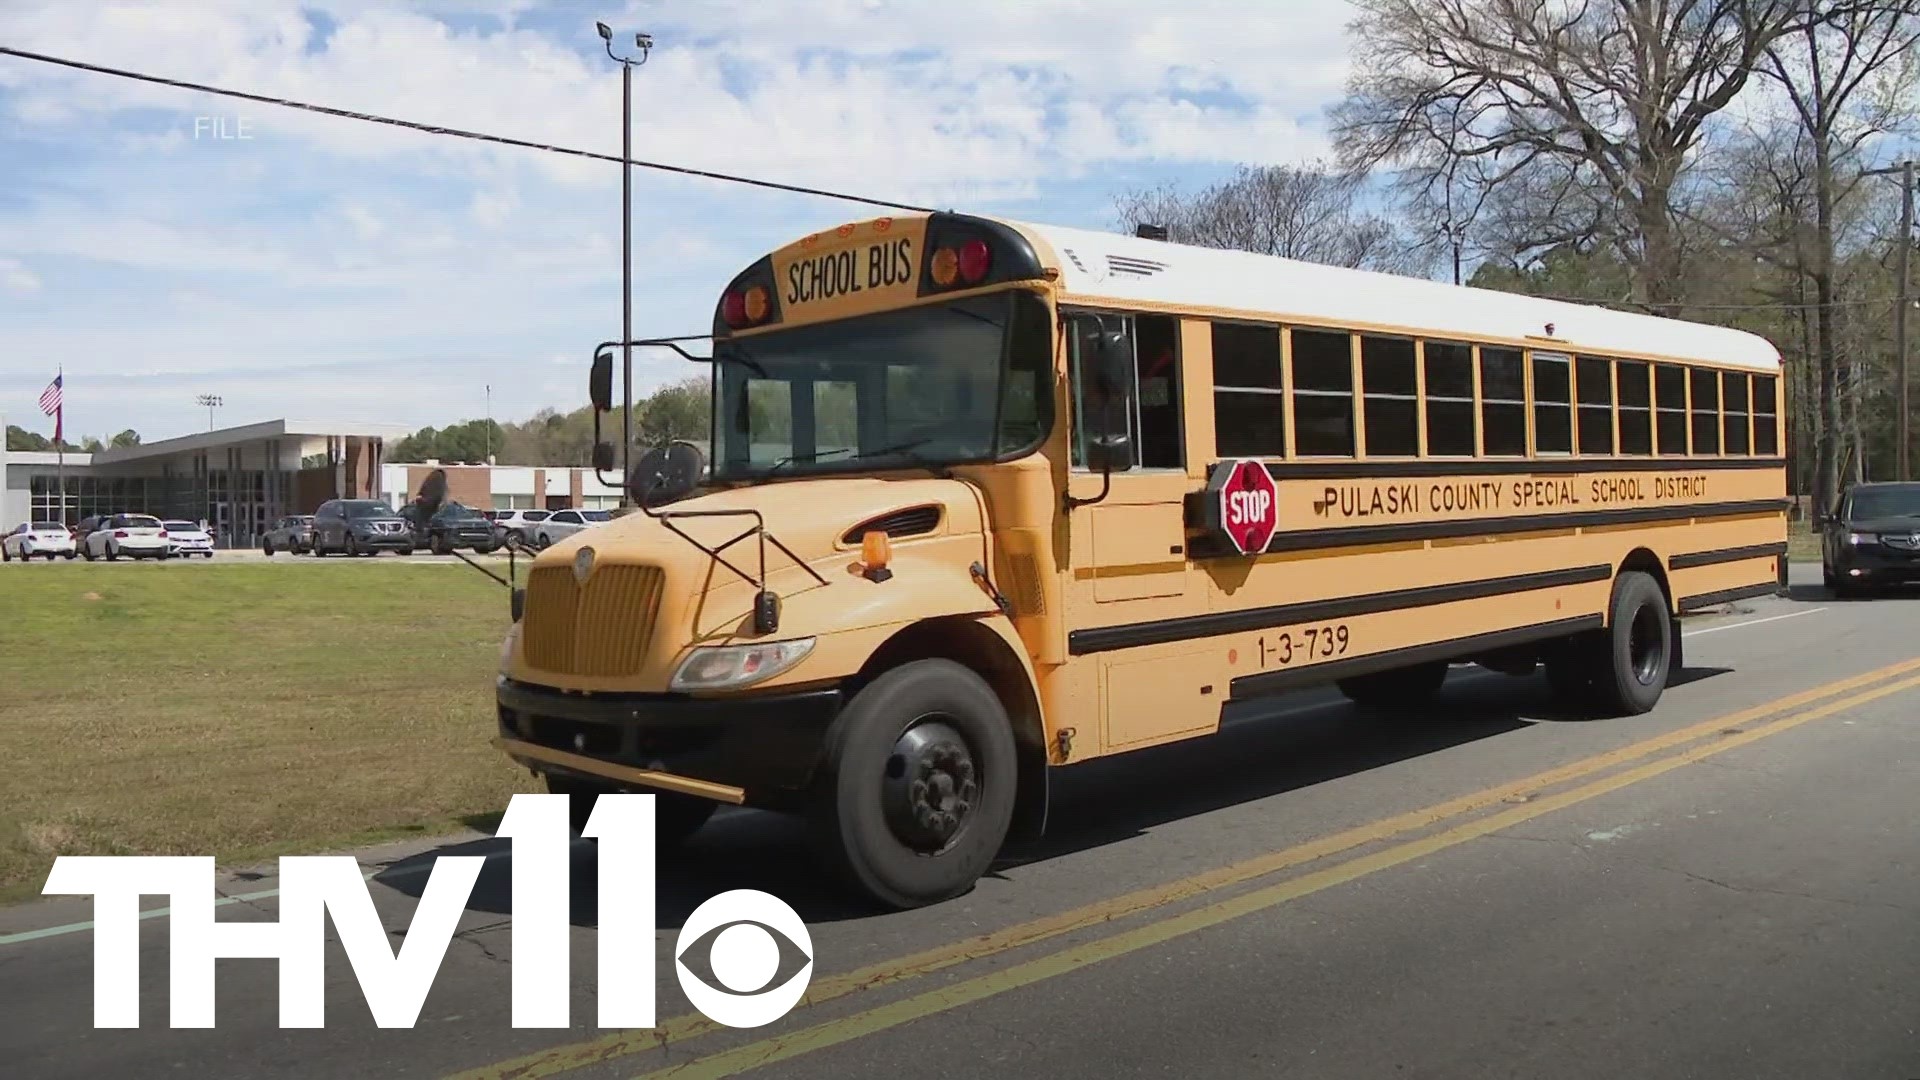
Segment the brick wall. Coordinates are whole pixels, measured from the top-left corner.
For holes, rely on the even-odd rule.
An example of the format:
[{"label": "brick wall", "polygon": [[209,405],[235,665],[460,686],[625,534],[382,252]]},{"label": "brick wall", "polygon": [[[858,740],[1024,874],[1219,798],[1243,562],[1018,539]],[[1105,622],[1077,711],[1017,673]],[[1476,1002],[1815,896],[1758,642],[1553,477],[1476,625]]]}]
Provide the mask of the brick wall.
[{"label": "brick wall", "polygon": [[583,481],[582,470],[576,468],[568,470],[569,482],[569,507],[578,508],[583,505]]},{"label": "brick wall", "polygon": [[[492,509],[491,481],[489,471],[486,467],[464,467],[453,466],[444,468],[447,476],[448,499],[475,509]],[[408,465],[406,469],[406,496],[409,500],[418,492],[425,480],[434,470],[434,466]]]}]

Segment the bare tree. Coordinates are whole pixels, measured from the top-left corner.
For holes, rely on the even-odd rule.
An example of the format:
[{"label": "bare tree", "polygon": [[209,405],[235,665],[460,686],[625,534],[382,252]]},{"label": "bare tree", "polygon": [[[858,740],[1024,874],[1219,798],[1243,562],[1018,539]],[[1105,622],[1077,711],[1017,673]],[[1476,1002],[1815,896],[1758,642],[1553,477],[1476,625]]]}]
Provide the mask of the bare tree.
[{"label": "bare tree", "polygon": [[1856,463],[1865,455],[1862,409],[1870,408],[1866,358],[1847,346],[1862,340],[1848,325],[1848,268],[1862,265],[1854,256],[1876,237],[1871,223],[1884,219],[1885,192],[1867,189],[1869,157],[1883,139],[1914,127],[1915,45],[1920,43],[1920,0],[1860,0],[1850,3],[1809,4],[1819,16],[1776,38],[1763,53],[1759,67],[1781,108],[1728,155],[1722,170],[1747,197],[1728,201],[1702,219],[1717,232],[1785,271],[1794,294],[1808,302],[1807,338],[1817,382],[1816,464],[1812,491],[1817,509],[1832,505],[1843,437],[1851,431]]},{"label": "bare tree", "polygon": [[1122,228],[1131,231],[1143,224],[1164,227],[1175,242],[1253,252],[1318,263],[1399,273],[1421,274],[1427,264],[1418,244],[1407,239],[1390,219],[1360,208],[1364,177],[1333,172],[1316,161],[1303,166],[1242,166],[1232,178],[1194,193],[1166,187],[1124,193],[1115,201]]},{"label": "bare tree", "polygon": [[1672,313],[1685,295],[1684,259],[1675,209],[1689,158],[1707,135],[1707,124],[1742,92],[1769,44],[1806,18],[1808,0],[1354,0],[1360,13],[1352,27],[1359,49],[1348,99],[1334,110],[1336,142],[1348,168],[1400,167],[1402,184],[1430,192],[1440,177],[1458,185],[1463,161],[1473,163],[1469,178],[1487,197],[1492,214],[1479,225],[1516,253],[1597,240],[1609,244],[1634,269],[1642,301],[1653,310]]}]

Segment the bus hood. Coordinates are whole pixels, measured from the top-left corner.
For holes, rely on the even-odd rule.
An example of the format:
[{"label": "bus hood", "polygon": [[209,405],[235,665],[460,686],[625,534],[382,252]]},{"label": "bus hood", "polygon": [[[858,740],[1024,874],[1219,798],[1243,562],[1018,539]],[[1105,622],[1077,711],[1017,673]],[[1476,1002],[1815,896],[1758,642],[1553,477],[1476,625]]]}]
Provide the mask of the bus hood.
[{"label": "bus hood", "polygon": [[[637,511],[571,535],[538,555],[528,576],[522,630],[530,648],[517,650],[510,666],[513,677],[596,690],[659,690],[687,647],[759,639],[751,627],[764,541],[766,588],[780,598],[781,620],[773,640],[874,629],[932,615],[994,611],[992,599],[968,576],[971,563],[986,561],[983,495],[962,480],[925,478],[834,477],[805,479],[711,492],[644,514]],[[895,577],[881,585],[860,575],[862,535],[869,530],[889,533]],[[754,537],[755,512],[765,528],[765,537]]]}]

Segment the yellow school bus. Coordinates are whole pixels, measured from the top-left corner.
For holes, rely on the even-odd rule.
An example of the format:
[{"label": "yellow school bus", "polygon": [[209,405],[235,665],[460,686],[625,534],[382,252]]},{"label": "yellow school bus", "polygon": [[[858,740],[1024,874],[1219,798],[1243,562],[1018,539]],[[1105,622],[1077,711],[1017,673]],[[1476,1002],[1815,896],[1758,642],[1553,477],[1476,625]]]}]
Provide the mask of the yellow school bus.
[{"label": "yellow school bus", "polygon": [[[725,288],[714,318],[711,461],[684,446],[649,453],[627,477],[641,509],[557,543],[535,559],[501,656],[498,747],[575,800],[577,824],[605,791],[656,792],[662,843],[683,840],[724,803],[807,814],[823,857],[861,893],[889,906],[925,905],[967,891],[1007,840],[1043,827],[1052,769],[1215,732],[1225,703],[1331,682],[1365,708],[1417,711],[1459,662],[1545,677],[1567,702],[1621,714],[1651,709],[1679,661],[1679,614],[1773,591],[1784,580],[1786,513],[1779,353],[1764,340],[1732,330],[1270,257],[956,214],[881,217],[806,236],[751,265]],[[613,407],[604,357],[593,372],[595,407]]]}]

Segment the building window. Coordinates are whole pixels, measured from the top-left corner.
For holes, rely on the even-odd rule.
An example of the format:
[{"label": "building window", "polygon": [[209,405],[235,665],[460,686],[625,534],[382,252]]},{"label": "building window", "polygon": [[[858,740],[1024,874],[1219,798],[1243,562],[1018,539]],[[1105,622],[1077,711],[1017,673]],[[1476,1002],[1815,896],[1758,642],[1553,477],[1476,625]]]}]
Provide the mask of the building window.
[{"label": "building window", "polygon": [[1686,455],[1688,451],[1685,370],[1677,365],[1661,364],[1655,366],[1655,397],[1657,453],[1663,455]]},{"label": "building window", "polygon": [[1426,453],[1432,456],[1472,457],[1477,452],[1477,443],[1471,345],[1431,341],[1423,343],[1426,426]]},{"label": "building window", "polygon": [[1411,340],[1363,335],[1361,339],[1362,383],[1366,452],[1369,456],[1412,457],[1418,454],[1418,401],[1414,344]]},{"label": "building window", "polygon": [[1578,407],[1579,452],[1584,455],[1610,456],[1615,453],[1614,420],[1614,393],[1612,360],[1580,356],[1575,362],[1576,388]]},{"label": "building window", "polygon": [[1723,372],[1721,379],[1723,404],[1723,444],[1726,454],[1743,454],[1749,453],[1749,388],[1748,377],[1745,373]]},{"label": "building window", "polygon": [[1777,400],[1776,377],[1755,375],[1753,379],[1754,453],[1762,455],[1773,455],[1778,453],[1777,425]]},{"label": "building window", "polygon": [[1564,355],[1536,352],[1532,357],[1534,416],[1534,443],[1536,454],[1566,454],[1572,452],[1572,422],[1570,360]]},{"label": "building window", "polygon": [[1485,454],[1489,456],[1525,456],[1527,452],[1526,415],[1523,356],[1518,350],[1482,347],[1480,351],[1481,393],[1481,415]]},{"label": "building window", "polygon": [[1221,457],[1280,457],[1285,455],[1285,412],[1280,336],[1278,327],[1223,323],[1211,325],[1216,439],[1216,454]]},{"label": "building window", "polygon": [[1299,456],[1351,457],[1355,454],[1352,350],[1350,333],[1296,329],[1291,331],[1291,361],[1296,451]]},{"label": "building window", "polygon": [[1624,455],[1649,455],[1652,451],[1651,409],[1651,391],[1649,365],[1640,361],[1616,361],[1618,391],[1619,452]]},{"label": "building window", "polygon": [[1719,374],[1711,370],[1695,369],[1690,372],[1692,429],[1692,448],[1695,455],[1720,454],[1720,443]]}]

